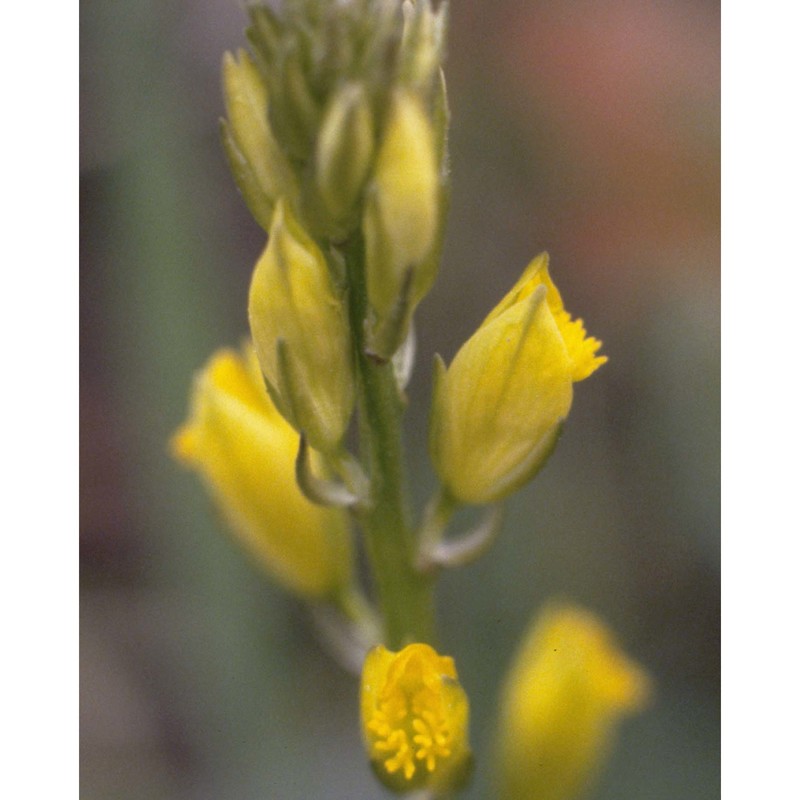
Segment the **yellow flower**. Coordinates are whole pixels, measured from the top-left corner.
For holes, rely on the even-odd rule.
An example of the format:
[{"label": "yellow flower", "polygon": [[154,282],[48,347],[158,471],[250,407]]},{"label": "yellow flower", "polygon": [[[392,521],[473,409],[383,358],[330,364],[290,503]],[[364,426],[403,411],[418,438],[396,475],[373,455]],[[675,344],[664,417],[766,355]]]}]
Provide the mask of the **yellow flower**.
[{"label": "yellow flower", "polygon": [[473,336],[462,346],[447,371],[439,358],[430,429],[431,456],[440,478],[451,496],[461,502],[479,504],[500,501],[534,476],[554,448],[560,428],[572,405],[573,382],[585,379],[608,359],[595,355],[602,343],[586,334],[581,320],[571,319],[549,274],[547,254],[542,254],[532,261],[515,286],[487,317]]},{"label": "yellow flower", "polygon": [[471,761],[468,739],[469,700],[459,682],[453,659],[438,654],[430,645],[415,643],[394,654],[380,644],[368,653],[363,667],[361,687],[361,711],[363,736],[374,770],[383,783],[396,791],[430,788],[438,791],[458,787],[467,776]]},{"label": "yellow flower", "polygon": [[288,204],[281,199],[276,206],[267,247],[255,267],[249,294],[249,321],[257,355],[274,400],[280,411],[296,430],[305,433],[311,446],[326,453],[338,451],[353,410],[355,399],[353,355],[347,308],[343,290],[335,281],[330,267],[320,249],[294,216]]},{"label": "yellow flower", "polygon": [[608,752],[620,718],[643,709],[650,693],[648,676],[619,649],[610,630],[593,614],[577,607],[553,605],[544,610],[528,634],[511,668],[502,697],[498,748],[500,800],[570,800],[578,796],[601,765]]},{"label": "yellow flower", "polygon": [[331,597],[349,584],[351,573],[351,541],[344,514],[312,504],[302,495],[295,482],[294,464],[300,438],[277,412],[267,394],[253,349],[249,345],[242,355],[230,350],[219,350],[195,378],[189,418],[172,439],[172,452],[177,459],[199,473],[234,535],[276,580],[295,593],[314,598]]}]

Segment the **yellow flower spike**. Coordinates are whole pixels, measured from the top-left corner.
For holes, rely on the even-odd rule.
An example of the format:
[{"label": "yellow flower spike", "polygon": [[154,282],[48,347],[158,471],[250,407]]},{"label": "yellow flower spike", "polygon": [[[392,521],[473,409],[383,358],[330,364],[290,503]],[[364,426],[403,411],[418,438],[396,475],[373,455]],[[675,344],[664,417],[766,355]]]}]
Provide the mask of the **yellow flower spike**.
[{"label": "yellow flower spike", "polygon": [[300,438],[276,410],[267,393],[253,349],[249,344],[241,355],[231,350],[218,350],[195,378],[189,418],[172,439],[171,448],[176,459],[198,472],[236,538],[280,584],[296,594],[310,598],[333,597],[351,583],[352,545],[345,515],[341,511],[323,508],[308,501],[295,484],[295,460]]},{"label": "yellow flower spike", "polygon": [[602,343],[586,336],[581,320],[573,321],[563,306],[559,292],[549,278],[546,253],[533,260],[516,285],[491,312],[473,336],[462,346],[448,369],[438,359],[430,431],[430,449],[435,468],[448,493],[461,503],[482,504],[500,501],[532,478],[550,456],[573,399],[572,383],[585,378],[607,360],[594,354]]},{"label": "yellow flower spike", "polygon": [[439,791],[458,788],[468,776],[471,760],[468,738],[469,703],[465,692],[459,683],[453,658],[439,655],[430,645],[414,643],[395,653],[380,645],[369,651],[363,666],[361,686],[361,713],[363,738],[374,770],[384,784],[395,791],[402,792],[426,788]]},{"label": "yellow flower spike", "polygon": [[343,289],[337,285],[323,253],[294,217],[288,205],[281,199],[276,206],[267,247],[255,267],[249,294],[249,321],[258,358],[278,409],[298,431],[304,432],[311,446],[325,453],[335,452],[339,449],[354,407],[355,397],[353,355],[347,309]]},{"label": "yellow flower spike", "polygon": [[498,749],[499,797],[503,800],[572,800],[582,793],[607,756],[620,719],[645,708],[650,694],[650,682],[645,672],[619,649],[612,633],[596,616],[580,608],[566,605],[551,605],[544,610],[527,635],[508,675],[501,703]]},{"label": "yellow flower spike", "polygon": [[294,196],[296,192],[296,179],[271,130],[268,119],[268,99],[266,86],[254,62],[247,52],[238,50],[236,57],[227,52],[223,59],[223,91],[227,116],[222,125],[222,138],[228,161],[243,197],[257,221],[268,231],[275,202],[279,196]]}]

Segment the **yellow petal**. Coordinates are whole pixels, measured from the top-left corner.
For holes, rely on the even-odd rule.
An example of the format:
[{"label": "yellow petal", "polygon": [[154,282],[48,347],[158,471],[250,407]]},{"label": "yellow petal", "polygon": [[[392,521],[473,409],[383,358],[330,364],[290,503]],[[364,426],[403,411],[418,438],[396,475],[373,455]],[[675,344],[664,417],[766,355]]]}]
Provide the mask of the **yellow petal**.
[{"label": "yellow petal", "polygon": [[549,255],[545,252],[533,259],[515,285],[492,311],[484,321],[485,325],[514,305],[522,302],[540,286],[545,286],[547,291],[547,301],[573,363],[572,380],[576,382],[585,379],[608,359],[604,356],[595,355],[603,343],[592,337],[587,337],[582,320],[572,320],[571,315],[566,311],[562,298],[549,273]]},{"label": "yellow petal", "polygon": [[172,439],[172,451],[176,458],[199,473],[234,535],[274,578],[292,591],[305,596],[321,597],[333,594],[350,582],[351,542],[345,517],[339,512],[314,505],[303,496],[295,483],[294,464],[299,444],[299,436],[278,414],[267,394],[252,348],[248,347],[243,356],[229,350],[218,351],[196,378],[189,418]]}]

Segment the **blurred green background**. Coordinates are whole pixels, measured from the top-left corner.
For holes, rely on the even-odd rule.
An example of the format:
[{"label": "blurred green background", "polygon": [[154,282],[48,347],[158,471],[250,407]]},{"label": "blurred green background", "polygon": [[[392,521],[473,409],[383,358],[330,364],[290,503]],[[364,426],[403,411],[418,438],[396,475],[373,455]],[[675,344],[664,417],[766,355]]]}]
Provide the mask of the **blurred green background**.
[{"label": "blurred green background", "polygon": [[[540,602],[556,594],[586,604],[615,628],[629,653],[651,670],[658,692],[650,711],[624,725],[617,748],[593,795],[596,800],[701,800],[719,796],[719,182],[719,5],[710,1],[453,0],[447,67],[452,113],[453,202],[441,278],[418,312],[419,351],[407,426],[417,503],[431,490],[424,442],[432,353],[450,358],[537,251],[550,251],[554,276],[570,307],[602,341],[610,362],[576,391],[576,402],[557,452],[539,478],[510,502],[506,531],[487,559],[444,577],[438,593],[443,650],[454,655],[472,703],[477,772],[466,798],[491,798],[491,740],[497,693],[517,641]],[[246,331],[246,296],[250,271],[265,239],[233,189],[217,139],[220,55],[243,44],[244,11],[231,0],[83,0],[81,13],[81,796],[84,800],[382,798],[364,762],[359,741],[356,682],[326,656],[301,605],[271,586],[222,534],[198,482],[170,461],[165,442],[184,416],[192,374],[217,346],[237,344]]]}]

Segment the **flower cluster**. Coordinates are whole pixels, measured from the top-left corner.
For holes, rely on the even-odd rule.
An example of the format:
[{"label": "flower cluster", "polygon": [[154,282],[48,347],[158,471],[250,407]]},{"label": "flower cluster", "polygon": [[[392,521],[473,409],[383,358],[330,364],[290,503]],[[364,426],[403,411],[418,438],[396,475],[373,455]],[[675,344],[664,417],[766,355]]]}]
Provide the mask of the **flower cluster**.
[{"label": "flower cluster", "polygon": [[389,358],[407,334],[413,310],[429,289],[434,279],[442,237],[447,174],[446,145],[447,101],[441,68],[445,23],[444,6],[435,12],[427,0],[399,3],[394,0],[351,0],[333,3],[325,0],[287,0],[280,13],[267,6],[250,7],[251,25],[247,32],[253,51],[226,55],[222,69],[228,119],[222,123],[223,144],[235,179],[253,215],[272,238],[278,206],[291,207],[296,227],[322,244],[337,246],[362,231],[367,252],[368,346],[377,357]]},{"label": "flower cluster", "polygon": [[[448,189],[447,100],[442,71],[447,7],[422,0],[286,0],[281,4],[250,6],[249,50],[225,55],[222,66],[226,117],[221,124],[222,144],[241,195],[268,238],[252,273],[248,306],[250,338],[241,351],[218,351],[196,378],[189,416],[172,441],[174,456],[199,474],[235,537],[284,588],[334,614],[338,642],[353,642],[347,660],[362,663],[361,710],[364,745],[377,778],[396,792],[426,790],[431,797],[456,791],[470,775],[469,704],[452,659],[434,650],[433,586],[439,570],[482,555],[499,529],[501,502],[536,475],[551,454],[573,401],[573,384],[588,377],[606,360],[597,341],[568,313],[550,276],[547,254],[538,255],[447,366],[437,357],[429,436],[431,460],[440,483],[419,523],[411,516],[403,460],[401,419],[407,400],[403,391],[413,364],[412,315],[435,281],[442,248]],[[573,796],[597,762],[617,717],[640,706],[646,679],[614,648],[601,625],[579,611],[558,611],[545,618],[512,673],[501,718],[502,797],[562,800]],[[488,521],[460,539],[444,537],[453,513],[460,504],[487,506]],[[356,530],[360,532],[375,598],[369,600],[352,565]]]}]

